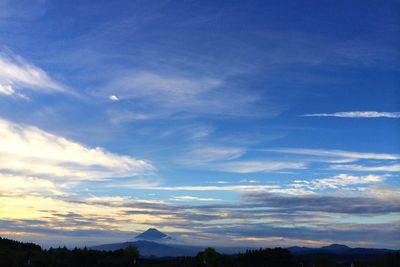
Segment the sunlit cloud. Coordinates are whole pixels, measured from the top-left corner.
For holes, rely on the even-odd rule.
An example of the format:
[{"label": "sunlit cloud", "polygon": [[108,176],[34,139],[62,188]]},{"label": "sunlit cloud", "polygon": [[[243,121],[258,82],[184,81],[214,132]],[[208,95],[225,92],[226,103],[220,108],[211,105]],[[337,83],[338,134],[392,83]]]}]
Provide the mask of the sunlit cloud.
[{"label": "sunlit cloud", "polygon": [[9,174],[0,173],[0,194],[14,196],[18,197],[25,194],[39,194],[62,195],[65,193],[53,182],[45,179],[41,179],[36,177],[27,177]]},{"label": "sunlit cloud", "polygon": [[143,160],[139,160],[129,156],[123,156],[111,153],[101,148],[90,148],[59,136],[46,132],[38,128],[31,126],[13,123],[4,119],[0,119],[0,161],[1,165],[0,169],[2,173],[10,173],[52,179],[60,179],[67,181],[88,180],[121,177],[133,177],[154,172],[155,168],[148,162]]}]

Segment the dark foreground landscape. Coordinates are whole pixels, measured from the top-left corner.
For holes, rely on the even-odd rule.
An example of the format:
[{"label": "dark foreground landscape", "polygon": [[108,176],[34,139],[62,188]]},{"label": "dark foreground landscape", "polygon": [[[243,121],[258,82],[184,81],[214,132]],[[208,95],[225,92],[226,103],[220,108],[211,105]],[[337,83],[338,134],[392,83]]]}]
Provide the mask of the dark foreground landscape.
[{"label": "dark foreground landscape", "polygon": [[295,247],[287,249],[279,248],[272,248],[248,250],[242,253],[232,254],[222,254],[212,248],[206,248],[195,256],[157,258],[140,256],[140,252],[136,247],[132,246],[111,251],[104,251],[86,248],[82,249],[52,248],[46,250],[33,243],[24,243],[8,239],[0,238],[0,267],[34,266],[41,267],[126,267],[130,266],[177,267],[226,267],[242,267],[273,266],[284,267],[301,266],[326,267],[335,266],[396,267],[400,266],[400,255],[399,251],[368,250],[351,252],[344,250],[312,249]]}]

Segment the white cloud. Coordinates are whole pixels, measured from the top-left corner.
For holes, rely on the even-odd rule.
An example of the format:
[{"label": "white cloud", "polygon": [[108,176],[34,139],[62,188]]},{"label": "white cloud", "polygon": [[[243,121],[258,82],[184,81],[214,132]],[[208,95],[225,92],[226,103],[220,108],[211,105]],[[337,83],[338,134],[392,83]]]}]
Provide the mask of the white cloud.
[{"label": "white cloud", "polygon": [[378,199],[393,200],[397,200],[399,204],[400,202],[400,189],[397,187],[389,188],[391,187],[373,187],[369,189],[368,194],[373,197],[380,198]]},{"label": "white cloud", "polygon": [[251,179],[250,180],[248,179],[244,179],[239,181],[242,183],[258,183],[259,181]]},{"label": "white cloud", "polygon": [[0,174],[0,194],[15,195],[34,193],[36,194],[39,193],[42,195],[47,193],[51,194],[59,195],[63,195],[64,193],[58,189],[55,183],[51,181],[34,177],[28,177],[16,175],[8,174]]},{"label": "white cloud", "polygon": [[394,164],[390,165],[373,166],[355,165],[331,165],[330,168],[336,170],[358,171],[375,172],[400,172],[400,164]]},{"label": "white cloud", "polygon": [[0,94],[1,94],[9,96],[14,94],[15,92],[15,91],[11,85],[4,85],[0,84]]},{"label": "white cloud", "polygon": [[100,148],[89,148],[77,143],[56,135],[52,134],[31,126],[16,124],[0,118],[0,172],[7,173],[22,174],[26,176],[34,176],[44,178],[57,178],[70,181],[93,179],[100,179],[116,177],[131,177],[153,172],[154,168],[150,163],[127,156],[117,155],[106,151]]},{"label": "white cloud", "polygon": [[140,187],[143,189],[155,190],[172,191],[266,191],[281,190],[282,188],[278,186],[274,185],[231,185],[227,186],[169,186],[171,187],[165,186],[148,186]]},{"label": "white cloud", "polygon": [[385,160],[393,160],[400,159],[400,155],[398,154],[373,153],[355,152],[351,151],[335,150],[311,149],[307,149],[299,148],[301,149],[293,148],[281,148],[277,149],[269,149],[265,151],[268,151],[282,153],[292,154],[307,155],[316,156],[333,157],[337,157],[353,159],[364,159]]},{"label": "white cloud", "polygon": [[379,183],[385,180],[384,176],[375,175],[357,176],[345,174],[340,174],[335,176],[327,178],[316,179],[310,180],[295,180],[292,186],[295,188],[306,188],[311,190],[334,189],[338,189],[349,186],[353,185],[368,184]]},{"label": "white cloud", "polygon": [[204,202],[215,201],[219,201],[222,199],[208,198],[201,197],[187,196],[174,196],[169,200],[176,201],[200,201]]},{"label": "white cloud", "polygon": [[323,113],[309,114],[301,115],[304,117],[330,117],[351,118],[400,118],[400,112],[387,112],[367,111],[352,111],[350,112],[345,112],[327,113]]},{"label": "white cloud", "polygon": [[85,203],[91,205],[101,205],[119,207],[128,206],[132,207],[136,204],[165,204],[165,202],[161,200],[136,199],[132,199],[128,197],[124,196],[91,196],[91,197],[79,199],[78,202]]},{"label": "white cloud", "polygon": [[118,97],[114,95],[110,95],[109,98],[109,100],[113,101],[117,101],[120,99]]},{"label": "white cloud", "polygon": [[266,172],[270,172],[282,170],[295,169],[305,169],[307,164],[300,162],[285,162],[263,161],[238,161],[236,162],[231,162],[220,165],[219,169],[224,171],[238,173],[249,173]]},{"label": "white cloud", "polygon": [[35,66],[19,56],[4,52],[0,54],[0,84],[1,86],[0,91],[7,95],[12,95],[18,90],[31,90],[49,93],[57,92],[72,93],[66,86],[56,81],[48,75],[45,71],[40,68]]},{"label": "white cloud", "polygon": [[231,185],[209,186],[201,186],[203,185],[197,186],[145,186],[140,188],[150,190],[172,191],[176,192],[181,191],[221,191],[244,192],[265,192],[278,194],[299,195],[310,195],[315,193],[304,188],[300,188],[290,187],[286,188],[276,185],[268,185],[252,184],[250,185]]}]

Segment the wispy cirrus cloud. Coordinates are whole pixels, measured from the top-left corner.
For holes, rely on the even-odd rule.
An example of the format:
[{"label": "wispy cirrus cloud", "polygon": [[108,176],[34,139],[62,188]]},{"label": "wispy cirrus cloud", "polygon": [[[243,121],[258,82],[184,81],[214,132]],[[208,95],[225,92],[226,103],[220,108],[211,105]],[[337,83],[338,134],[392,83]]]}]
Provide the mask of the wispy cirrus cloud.
[{"label": "wispy cirrus cloud", "polygon": [[316,149],[294,148],[277,148],[275,149],[267,149],[266,151],[282,153],[292,154],[305,155],[313,156],[334,157],[345,158],[358,160],[362,159],[383,160],[396,160],[400,159],[400,154],[375,153],[358,152],[352,151],[338,150]]},{"label": "wispy cirrus cloud", "polygon": [[196,146],[189,150],[179,157],[177,161],[180,163],[190,165],[212,165],[217,163],[222,162],[233,160],[241,157],[246,153],[246,149],[240,147],[222,146],[216,146],[206,145],[204,146]]},{"label": "wispy cirrus cloud", "polygon": [[368,111],[350,111],[348,112],[344,112],[326,113],[322,113],[308,114],[300,115],[303,117],[329,117],[350,118],[400,118],[400,112],[388,112]]},{"label": "wispy cirrus cloud", "polygon": [[[107,115],[109,118],[109,120],[112,124],[117,125],[134,121],[140,121],[152,119],[156,117],[157,117],[157,115],[148,113],[144,113],[134,112],[127,110],[109,110],[108,112],[107,110]],[[117,100],[112,100],[115,101],[119,101]]]},{"label": "wispy cirrus cloud", "polygon": [[349,165],[343,164],[339,164],[337,165],[332,165],[331,164],[330,169],[337,170],[355,171],[366,172],[400,172],[400,164],[382,165],[375,165],[369,166],[361,165],[347,164]]},{"label": "wispy cirrus cloud", "polygon": [[195,185],[191,186],[145,186],[140,188],[145,189],[153,190],[170,191],[240,191],[254,191],[275,190],[279,190],[282,188],[281,187],[273,185],[238,185],[216,186],[204,186],[200,185],[198,186]]},{"label": "wispy cirrus cloud", "polygon": [[[255,184],[247,185],[240,184],[240,185],[235,184],[231,185],[227,185],[211,186],[204,185],[182,186],[145,186],[139,187],[135,184],[135,188],[150,190],[170,191],[174,191],[176,192],[180,191],[205,192],[221,192],[225,191],[238,192],[266,192],[279,194],[296,195],[305,195],[314,194],[314,192],[304,188],[286,187],[282,187],[278,185]],[[125,184],[123,186],[128,188],[132,186]]]},{"label": "wispy cirrus cloud", "polygon": [[234,161],[219,165],[219,169],[227,172],[240,173],[262,173],[278,171],[283,170],[292,170],[307,169],[307,164],[303,162],[297,162],[275,161]]},{"label": "wispy cirrus cloud", "polygon": [[[259,99],[258,95],[230,88],[227,90],[224,78],[217,78],[206,76],[190,75],[179,73],[166,74],[153,71],[127,71],[113,78],[104,86],[93,93],[104,98],[109,98],[111,101],[123,103],[129,101],[135,101],[136,105],[134,110],[128,110],[134,114],[150,114],[146,119],[164,118],[185,112],[185,116],[198,116],[213,115],[217,114],[227,116],[246,116],[254,108],[253,104]],[[154,106],[157,106],[157,111],[154,110]],[[133,115],[132,120],[137,118]]]},{"label": "wispy cirrus cloud", "polygon": [[28,90],[49,93],[65,93],[74,94],[70,88],[54,79],[45,71],[29,62],[25,59],[8,51],[6,52],[0,52],[0,94],[11,96],[24,96],[20,91]]},{"label": "wispy cirrus cloud", "polygon": [[182,164],[196,166],[206,166],[211,169],[225,172],[238,173],[262,173],[278,171],[282,170],[301,169],[307,168],[307,164],[304,162],[295,162],[271,160],[245,160],[240,158],[245,156],[247,149],[242,147],[224,146],[196,146],[178,158],[178,162]]},{"label": "wispy cirrus cloud", "polygon": [[4,173],[45,178],[50,179],[57,179],[67,181],[73,181],[110,178],[117,177],[133,177],[154,172],[155,168],[149,162],[128,156],[123,156],[111,153],[101,148],[90,148],[75,142],[47,132],[35,127],[21,124],[17,124],[0,118],[0,174]]},{"label": "wispy cirrus cloud", "polygon": [[202,197],[190,196],[184,195],[186,196],[174,196],[170,198],[170,200],[175,201],[190,201],[188,202],[197,201],[205,202],[216,201],[221,201],[221,199],[212,198]]}]

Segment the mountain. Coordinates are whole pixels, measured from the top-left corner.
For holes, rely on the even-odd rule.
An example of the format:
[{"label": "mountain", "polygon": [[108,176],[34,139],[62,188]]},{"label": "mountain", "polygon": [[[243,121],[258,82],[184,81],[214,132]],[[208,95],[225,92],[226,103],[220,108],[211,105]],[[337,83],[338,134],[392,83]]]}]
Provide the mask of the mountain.
[{"label": "mountain", "polygon": [[137,247],[139,251],[141,256],[148,257],[168,257],[191,256],[195,256],[199,252],[203,250],[203,247],[196,247],[177,245],[173,245],[161,244],[156,242],[141,240],[136,241],[119,243],[107,244],[91,247],[91,249],[106,251],[110,251],[127,248],[129,246],[133,246]]},{"label": "mountain", "polygon": [[337,244],[333,244],[319,248],[322,250],[334,252],[342,252],[346,251],[351,250],[351,248],[345,245]]},{"label": "mountain", "polygon": [[9,239],[0,237],[0,251],[3,250],[3,251],[7,250],[18,251],[40,251],[41,249],[41,247],[40,246],[33,243],[25,243]]},{"label": "mountain", "polygon": [[337,244],[330,245],[318,248],[300,247],[297,246],[286,248],[291,252],[296,255],[319,254],[329,254],[352,255],[368,255],[366,254],[373,255],[383,255],[389,253],[394,252],[394,250],[385,249],[363,248],[351,248],[345,245]]},{"label": "mountain", "polygon": [[337,262],[352,262],[356,259],[357,261],[364,262],[376,263],[376,264],[380,261],[382,261],[387,254],[396,252],[396,250],[383,249],[365,248],[351,248],[345,245],[335,244],[318,248],[300,247],[291,247],[287,248],[290,252],[300,259],[307,261],[312,261],[318,258],[323,257],[330,260]]},{"label": "mountain", "polygon": [[165,234],[154,228],[149,228],[149,229],[142,233],[136,236],[135,239],[138,240],[154,241],[157,242],[168,240],[172,240],[173,239],[169,236]]},{"label": "mountain", "polygon": [[126,242],[120,243],[106,244],[92,247],[92,249],[101,250],[111,250],[123,249],[129,246],[136,246],[140,252],[140,255],[147,257],[167,257],[190,256],[195,256],[199,252],[205,248],[199,247],[180,245],[170,236],[154,228],[149,228],[148,230],[135,236],[134,240]]}]

